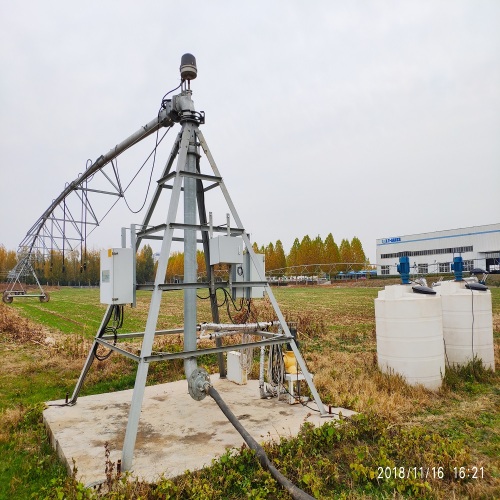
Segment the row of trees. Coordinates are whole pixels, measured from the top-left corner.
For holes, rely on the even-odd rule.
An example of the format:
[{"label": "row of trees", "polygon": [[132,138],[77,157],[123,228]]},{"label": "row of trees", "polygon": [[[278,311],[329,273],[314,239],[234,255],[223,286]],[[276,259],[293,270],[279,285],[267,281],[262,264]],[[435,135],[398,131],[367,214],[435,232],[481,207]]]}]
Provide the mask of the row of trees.
[{"label": "row of trees", "polygon": [[[53,250],[47,255],[37,254],[33,256],[32,265],[38,279],[42,285],[98,286],[100,281],[100,251],[94,249],[81,251],[74,250],[63,255],[61,251]],[[137,254],[136,275],[138,283],[146,283],[154,280],[155,270],[155,265],[152,248],[146,244]],[[16,251],[7,251],[4,246],[0,244],[0,281],[6,281],[10,271],[15,267],[17,260]],[[28,273],[21,279],[29,284],[35,283],[32,275]]]},{"label": "row of trees", "polygon": [[16,252],[12,250],[7,250],[4,245],[0,244],[0,279],[5,278],[10,270],[16,265],[17,259]]},{"label": "row of trees", "polygon": [[[296,238],[287,256],[280,240],[259,248],[257,244],[253,244],[254,251],[265,254],[267,272],[275,276],[282,276],[286,274],[286,268],[305,266],[317,264],[318,269],[327,272],[328,264],[346,263],[335,266],[335,272],[351,270],[358,271],[369,266],[360,241],[356,236],[350,242],[344,238],[338,247],[331,233],[324,240],[319,236],[313,239],[306,235],[300,240]],[[41,284],[80,285],[98,286],[100,278],[100,250],[84,250],[81,254],[77,249],[64,255],[58,251],[51,251],[48,256],[39,255],[34,258],[33,267]],[[156,265],[152,248],[148,245],[144,245],[137,254],[136,279],[138,284],[153,282],[156,271]],[[166,277],[167,282],[181,280],[184,273],[184,256],[182,252],[173,252],[169,259]],[[16,265],[16,252],[7,250],[0,244],[0,278],[6,279],[8,272]],[[198,275],[206,274],[205,258],[203,252],[198,250],[197,255]]]},{"label": "row of trees", "polygon": [[[340,246],[338,246],[331,233],[324,240],[318,235],[316,238],[312,239],[307,235],[300,240],[296,238],[288,255],[285,254],[281,241],[279,239],[275,244],[270,243],[265,247],[261,247],[260,252],[265,253],[266,265],[266,271],[279,276],[286,274],[284,268],[307,266],[318,264],[318,268],[324,270],[328,267],[324,265],[335,263],[346,263],[336,266],[336,271],[341,271],[345,272],[349,270],[359,271],[367,267],[369,263],[366,258],[361,242],[357,237],[353,237],[351,241],[344,239],[341,240]],[[354,263],[354,265],[347,265]]]}]

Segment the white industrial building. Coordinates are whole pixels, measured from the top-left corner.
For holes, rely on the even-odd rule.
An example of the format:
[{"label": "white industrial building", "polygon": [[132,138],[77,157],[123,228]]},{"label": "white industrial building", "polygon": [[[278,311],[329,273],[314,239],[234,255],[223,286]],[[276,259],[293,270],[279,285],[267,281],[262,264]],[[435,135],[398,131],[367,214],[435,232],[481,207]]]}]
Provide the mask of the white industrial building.
[{"label": "white industrial building", "polygon": [[421,274],[432,273],[450,273],[454,256],[461,256],[464,261],[464,270],[469,271],[475,268],[480,268],[492,273],[500,273],[500,223],[487,225],[477,226],[418,234],[380,238],[376,240],[377,270],[378,274],[384,275],[397,274],[396,266],[399,262],[399,257],[407,255],[410,259],[410,265],[413,272]]}]

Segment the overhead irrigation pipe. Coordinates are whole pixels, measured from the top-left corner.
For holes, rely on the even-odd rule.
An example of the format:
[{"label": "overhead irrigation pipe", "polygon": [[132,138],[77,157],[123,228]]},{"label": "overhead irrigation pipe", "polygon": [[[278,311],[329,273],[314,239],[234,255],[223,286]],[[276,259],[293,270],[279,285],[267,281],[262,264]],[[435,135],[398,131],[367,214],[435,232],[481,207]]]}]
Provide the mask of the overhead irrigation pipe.
[{"label": "overhead irrigation pipe", "polygon": [[207,383],[205,387],[206,393],[212,397],[224,414],[246,442],[250,449],[254,450],[261,466],[269,471],[273,477],[282,487],[288,491],[294,500],[316,500],[311,496],[296,486],[277,469],[268,458],[264,450],[250,434],[246,430],[225,403],[215,388]]},{"label": "overhead irrigation pipe", "polygon": [[[69,184],[53,202],[32,227],[27,234],[33,237],[30,247],[30,252],[39,233],[45,222],[55,209],[71,192],[75,190],[86,180],[122,153],[134,145],[158,130],[160,128],[164,126],[170,126],[174,123],[170,115],[172,110],[170,102],[167,102],[165,108],[160,111],[156,117],[113,148],[107,153],[99,157],[88,169],[75,180]],[[36,227],[36,232],[32,234]]]}]

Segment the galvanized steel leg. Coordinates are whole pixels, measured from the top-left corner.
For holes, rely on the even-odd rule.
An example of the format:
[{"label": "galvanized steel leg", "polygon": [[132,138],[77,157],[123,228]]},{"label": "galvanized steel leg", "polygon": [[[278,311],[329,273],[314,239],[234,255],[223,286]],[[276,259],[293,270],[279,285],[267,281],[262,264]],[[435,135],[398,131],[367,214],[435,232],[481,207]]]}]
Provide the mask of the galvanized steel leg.
[{"label": "galvanized steel leg", "polygon": [[93,362],[95,357],[95,353],[98,347],[98,343],[95,339],[100,338],[104,333],[106,325],[109,323],[113,308],[112,304],[108,306],[103,318],[91,348],[74,390],[69,404],[72,405],[76,404],[79,394],[89,370]]},{"label": "galvanized steel leg", "polygon": [[187,123],[183,125],[182,136],[179,155],[167,217],[167,225],[164,232],[155,281],[155,285],[152,295],[141,351],[141,358],[139,362],[123,446],[122,459],[122,470],[131,470],[141,410],[145,389],[149,365],[143,358],[151,355],[162,296],[162,291],[158,286],[164,282],[173,236],[173,230],[169,225],[176,220],[182,184],[182,179],[180,172],[186,164],[188,150],[193,124]]}]

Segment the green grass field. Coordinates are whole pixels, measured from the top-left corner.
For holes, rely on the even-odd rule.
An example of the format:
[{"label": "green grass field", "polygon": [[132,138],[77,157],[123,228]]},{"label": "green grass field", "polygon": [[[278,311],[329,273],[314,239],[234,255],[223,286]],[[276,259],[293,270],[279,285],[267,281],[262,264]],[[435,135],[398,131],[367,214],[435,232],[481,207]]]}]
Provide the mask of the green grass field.
[{"label": "green grass field", "polygon": [[[298,321],[301,348],[324,403],[354,409],[362,415],[337,426],[328,424],[318,431],[305,427],[298,437],[267,445],[266,450],[279,469],[299,486],[318,498],[397,498],[401,496],[423,498],[496,498],[500,497],[500,377],[476,364],[460,370],[448,370],[441,390],[437,392],[409,386],[399,377],[384,375],[377,369],[374,306],[379,287],[286,287],[273,289],[287,321]],[[40,418],[44,402],[71,393],[104,312],[97,289],[69,289],[51,290],[51,301],[43,304],[33,299],[15,299],[12,305],[0,304],[0,348],[2,359],[0,381],[0,498],[93,498],[92,493],[67,476],[48,444]],[[209,468],[152,486],[111,480],[102,494],[105,498],[290,498],[264,470],[260,469],[248,449],[230,451]],[[98,393],[129,388],[134,384],[135,363],[114,354],[107,362],[93,364],[82,394]],[[158,329],[182,326],[182,292],[164,293]],[[149,293],[139,292],[137,309],[127,307],[123,331],[143,331],[148,311]],[[151,384],[183,378],[182,363],[153,364],[147,382]],[[500,288],[492,288],[496,363],[499,367],[500,335]],[[443,477],[394,477],[411,468],[428,467],[443,472]],[[199,300],[198,321],[211,321],[209,301]],[[476,467],[482,478],[460,478],[462,467]],[[260,319],[268,319],[271,309],[266,300],[257,305]],[[215,357],[202,360],[210,370],[216,370]],[[224,306],[221,310],[221,322],[230,320]],[[393,472],[380,475],[380,467]],[[45,342],[47,336],[53,338],[49,347]]]}]

